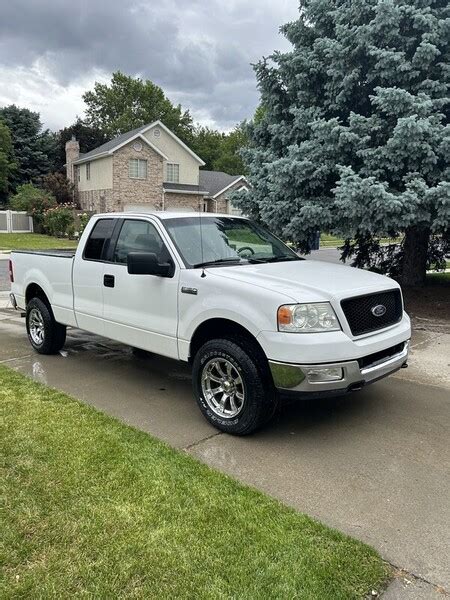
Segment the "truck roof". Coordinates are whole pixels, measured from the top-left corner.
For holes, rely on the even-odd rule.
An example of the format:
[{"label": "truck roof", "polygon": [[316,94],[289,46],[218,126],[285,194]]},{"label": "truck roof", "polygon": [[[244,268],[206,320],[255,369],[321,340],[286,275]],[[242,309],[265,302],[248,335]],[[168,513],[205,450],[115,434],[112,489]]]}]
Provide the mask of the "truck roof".
[{"label": "truck roof", "polygon": [[94,214],[95,217],[99,217],[112,216],[112,217],[123,216],[129,217],[132,216],[153,216],[159,219],[163,220],[177,218],[206,217],[229,217],[246,219],[247,217],[236,215],[232,215],[224,213],[199,212],[191,211],[161,211],[147,210],[143,209],[142,211],[130,211]]}]

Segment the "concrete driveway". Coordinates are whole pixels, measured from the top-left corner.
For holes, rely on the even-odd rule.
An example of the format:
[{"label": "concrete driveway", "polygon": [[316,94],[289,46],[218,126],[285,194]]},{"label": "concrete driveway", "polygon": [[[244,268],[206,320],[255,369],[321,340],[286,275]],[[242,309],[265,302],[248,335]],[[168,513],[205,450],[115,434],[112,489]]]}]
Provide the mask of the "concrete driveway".
[{"label": "concrete driveway", "polygon": [[[0,313],[0,361],[35,379],[67,392],[75,397],[158,437],[209,464],[377,548],[385,559],[409,574],[395,582],[399,589],[388,592],[390,598],[443,598],[431,584],[450,589],[450,491],[449,476],[450,454],[450,384],[445,378],[450,335],[422,332],[416,336],[411,368],[353,395],[320,402],[297,402],[285,407],[275,421],[264,430],[250,437],[237,438],[218,433],[203,419],[192,397],[189,368],[173,361],[150,356],[135,356],[130,348],[74,329],[69,330],[67,346],[58,356],[41,356],[32,352],[26,337],[23,320],[14,311],[3,309]],[[414,364],[428,364],[429,370],[419,370]]]},{"label": "concrete driveway", "polygon": [[8,267],[8,258],[0,255],[0,291],[6,291],[10,289],[10,285]]}]

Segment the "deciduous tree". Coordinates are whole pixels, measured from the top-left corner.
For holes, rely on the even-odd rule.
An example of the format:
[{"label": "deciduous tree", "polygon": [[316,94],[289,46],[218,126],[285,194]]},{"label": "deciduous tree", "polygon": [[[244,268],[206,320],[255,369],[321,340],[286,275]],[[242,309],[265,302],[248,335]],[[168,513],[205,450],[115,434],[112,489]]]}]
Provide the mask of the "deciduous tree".
[{"label": "deciduous tree", "polygon": [[159,119],[186,143],[191,143],[193,128],[193,122],[189,111],[182,109],[180,105],[174,105],[165,95],[162,89],[151,81],[128,76],[118,71],[113,74],[110,84],[95,83],[93,90],[85,93],[83,99],[87,105],[86,116],[89,124],[101,130],[110,138]]},{"label": "deciduous tree", "polygon": [[204,126],[200,126],[195,129],[191,145],[192,150],[205,162],[205,166],[201,168],[208,170],[214,170],[216,161],[220,158],[222,150],[222,146],[225,134],[216,130]]},{"label": "deciduous tree", "polygon": [[46,175],[42,178],[41,183],[43,190],[47,192],[57,200],[58,204],[73,203],[74,199],[75,186],[68,180],[65,174],[58,172],[53,172]]},{"label": "deciduous tree", "polygon": [[229,133],[223,137],[220,149],[220,154],[214,162],[214,170],[223,171],[231,175],[239,175],[246,174],[247,170],[240,153],[242,148],[248,143],[248,137],[246,129],[246,123],[244,122],[237,126]]},{"label": "deciduous tree", "polygon": [[68,127],[61,129],[58,133],[58,161],[56,166],[56,170],[62,170],[66,161],[65,148],[66,142],[70,140],[74,135],[79,143],[81,153],[86,153],[105,143],[109,139],[101,129],[90,125],[84,120],[78,117],[74,123]]}]

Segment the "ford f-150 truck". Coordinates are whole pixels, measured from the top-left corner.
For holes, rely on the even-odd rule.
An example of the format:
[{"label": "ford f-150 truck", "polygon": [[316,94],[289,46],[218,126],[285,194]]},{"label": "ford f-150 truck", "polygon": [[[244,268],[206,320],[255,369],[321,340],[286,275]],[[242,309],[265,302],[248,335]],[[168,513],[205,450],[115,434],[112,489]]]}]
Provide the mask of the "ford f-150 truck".
[{"label": "ford f-150 truck", "polygon": [[283,394],[316,398],[322,395],[336,395],[359,389],[406,365],[411,331],[398,283],[387,277],[346,266],[302,259],[282,241],[247,218],[228,215],[156,212],[99,214],[92,217],[75,251],[16,251],[11,254],[10,270],[13,306],[26,311],[26,325],[30,343],[39,354],[57,353],[64,346],[67,326],[79,328],[138,348],[192,364],[195,399],[206,419],[222,431],[243,435],[255,430],[272,416]]}]

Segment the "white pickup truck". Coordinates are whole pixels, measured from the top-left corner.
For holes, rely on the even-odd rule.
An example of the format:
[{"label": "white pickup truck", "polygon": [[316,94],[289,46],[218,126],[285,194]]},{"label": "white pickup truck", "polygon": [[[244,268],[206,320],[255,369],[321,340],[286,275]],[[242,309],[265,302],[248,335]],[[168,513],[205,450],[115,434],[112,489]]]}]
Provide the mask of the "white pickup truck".
[{"label": "white pickup truck", "polygon": [[76,251],[15,251],[11,256],[12,305],[26,312],[26,325],[30,343],[39,354],[57,353],[65,343],[66,327],[77,327],[153,353],[192,363],[195,398],[205,418],[222,431],[240,435],[249,433],[271,418],[283,394],[316,397],[350,392],[390,374],[407,364],[411,322],[403,307],[401,291],[397,283],[386,277],[350,267],[303,259],[272,234],[246,218],[227,215],[155,212],[98,214],[90,220]]}]

